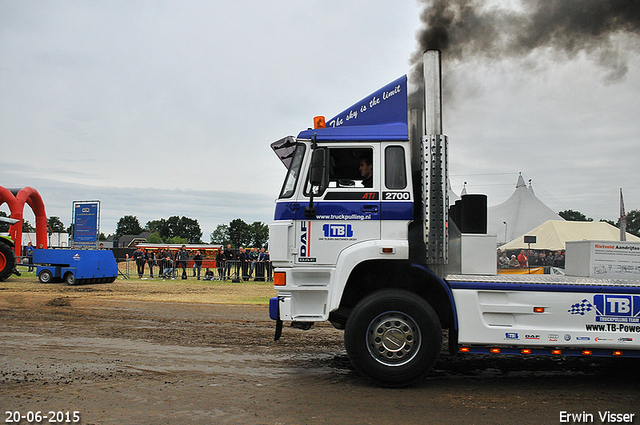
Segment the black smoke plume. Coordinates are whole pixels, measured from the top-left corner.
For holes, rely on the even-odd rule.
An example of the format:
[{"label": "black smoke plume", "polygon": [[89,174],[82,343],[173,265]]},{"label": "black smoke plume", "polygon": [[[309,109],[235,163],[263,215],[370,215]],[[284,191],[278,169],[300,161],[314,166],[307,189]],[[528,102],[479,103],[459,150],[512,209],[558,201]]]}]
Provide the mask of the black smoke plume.
[{"label": "black smoke plume", "polygon": [[445,63],[498,60],[524,58],[540,49],[549,49],[556,59],[561,58],[570,60],[583,52],[607,70],[606,81],[613,82],[623,78],[628,70],[625,58],[630,50],[638,50],[638,36],[640,32],[640,0],[529,0],[513,1],[511,9],[500,8],[493,2],[478,0],[420,0],[424,7],[420,17],[425,27],[417,33],[418,48],[409,61],[412,66],[411,81],[414,86],[421,86],[422,54],[426,49],[440,49]]}]

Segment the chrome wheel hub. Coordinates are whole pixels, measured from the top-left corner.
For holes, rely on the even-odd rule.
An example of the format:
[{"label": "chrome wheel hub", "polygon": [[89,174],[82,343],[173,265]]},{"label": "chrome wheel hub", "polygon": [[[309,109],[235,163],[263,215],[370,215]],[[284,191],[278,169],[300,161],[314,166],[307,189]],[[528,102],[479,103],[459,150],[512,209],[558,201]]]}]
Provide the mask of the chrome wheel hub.
[{"label": "chrome wheel hub", "polygon": [[416,355],[419,350],[421,342],[421,336],[420,331],[414,320],[409,316],[403,313],[393,311],[383,313],[371,321],[367,330],[367,346],[371,355],[379,362],[391,366],[399,366],[407,363]]}]

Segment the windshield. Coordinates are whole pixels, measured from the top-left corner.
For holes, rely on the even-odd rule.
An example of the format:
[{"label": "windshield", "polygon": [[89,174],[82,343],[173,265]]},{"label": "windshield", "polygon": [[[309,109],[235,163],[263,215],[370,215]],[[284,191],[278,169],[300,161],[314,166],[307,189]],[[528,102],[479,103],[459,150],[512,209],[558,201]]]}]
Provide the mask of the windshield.
[{"label": "windshield", "polygon": [[288,198],[293,196],[300,173],[300,171],[305,150],[305,146],[301,144],[297,144],[293,153],[286,178],[283,187],[281,191],[280,198]]}]

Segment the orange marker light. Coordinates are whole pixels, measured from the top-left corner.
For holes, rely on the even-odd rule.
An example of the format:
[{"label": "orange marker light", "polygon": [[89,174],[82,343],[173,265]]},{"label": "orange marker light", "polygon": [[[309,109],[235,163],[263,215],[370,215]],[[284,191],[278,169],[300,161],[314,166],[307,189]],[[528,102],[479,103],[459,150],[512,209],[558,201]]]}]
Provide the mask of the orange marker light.
[{"label": "orange marker light", "polygon": [[490,352],[495,354],[499,354],[500,353],[500,349],[498,348],[494,348],[490,349]]},{"label": "orange marker light", "polygon": [[588,350],[583,350],[582,353],[582,355],[589,356],[593,354],[592,351]]},{"label": "orange marker light", "polygon": [[470,351],[471,350],[467,347],[460,347],[459,350],[459,352],[464,353],[469,353]]},{"label": "orange marker light", "polygon": [[561,355],[562,353],[562,351],[560,350],[553,350],[552,349],[551,354],[556,355]]},{"label": "orange marker light", "polygon": [[533,310],[534,313],[543,313],[545,312],[545,308],[543,307],[534,307]]},{"label": "orange marker light", "polygon": [[274,275],[274,286],[285,286],[286,284],[286,273],[284,272],[275,272]]},{"label": "orange marker light", "polygon": [[521,352],[521,354],[531,354],[531,349],[522,349]]},{"label": "orange marker light", "polygon": [[622,356],[623,354],[623,352],[621,351],[613,351],[612,354],[614,356]]},{"label": "orange marker light", "polygon": [[326,128],[325,116],[317,116],[313,118],[314,122],[314,129],[322,128]]}]

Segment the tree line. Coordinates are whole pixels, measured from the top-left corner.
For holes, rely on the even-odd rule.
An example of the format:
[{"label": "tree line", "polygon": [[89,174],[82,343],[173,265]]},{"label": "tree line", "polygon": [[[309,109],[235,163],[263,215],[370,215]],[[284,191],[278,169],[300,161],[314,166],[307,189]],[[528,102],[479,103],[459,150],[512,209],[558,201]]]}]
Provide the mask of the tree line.
[{"label": "tree line", "polygon": [[[150,232],[151,236],[147,239],[150,243],[202,243],[202,232],[197,219],[175,216],[149,221],[143,228],[136,216],[127,215],[119,219],[114,237],[117,238],[123,235],[138,235],[146,231]],[[210,235],[210,243],[215,244],[254,247],[264,247],[268,240],[268,226],[259,221],[249,224],[238,218],[233,220],[228,224],[220,224]],[[631,210],[626,214],[627,232],[640,237],[640,210]],[[73,224],[66,227],[58,216],[47,217],[48,232],[73,234]],[[571,210],[565,210],[557,213],[567,221],[593,221],[593,218],[586,217],[582,212]],[[23,220],[23,232],[35,232],[35,227],[27,220]],[[601,220],[619,228],[620,224],[620,218],[616,222],[602,218]],[[0,222],[0,232],[8,232],[9,224]],[[106,240],[106,236],[101,233],[97,239]],[[9,217],[4,211],[0,211],[0,216]]]},{"label": "tree line", "polygon": [[[137,235],[145,231],[152,233],[146,240],[150,243],[189,243],[193,244],[202,243],[202,232],[197,219],[174,216],[164,219],[148,221],[143,229],[136,216],[124,216],[118,222],[114,237],[119,237],[123,235]],[[265,246],[268,240],[268,226],[259,221],[249,224],[239,218],[233,220],[228,224],[219,224],[210,235],[210,243],[226,245],[231,244],[235,246],[261,247]]]},{"label": "tree line", "polygon": [[[70,226],[66,228],[60,218],[56,216],[52,216],[47,218],[47,224],[48,232],[53,233],[71,233],[72,227]],[[35,227],[27,220],[23,220],[22,227],[23,233],[33,233],[36,231]],[[0,232],[8,232],[10,225],[7,223],[0,223]],[[8,217],[10,216],[3,211],[0,211],[0,217]]]},{"label": "tree line", "polygon": [[[632,210],[626,213],[626,223],[627,221],[626,231],[631,234],[640,237],[640,210]],[[589,218],[580,212],[572,210],[565,210],[558,213],[561,217],[568,221],[586,221],[590,222],[594,221],[593,218]],[[616,222],[606,219],[601,219],[600,222],[606,222],[620,229],[620,217]]]}]

